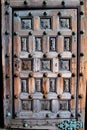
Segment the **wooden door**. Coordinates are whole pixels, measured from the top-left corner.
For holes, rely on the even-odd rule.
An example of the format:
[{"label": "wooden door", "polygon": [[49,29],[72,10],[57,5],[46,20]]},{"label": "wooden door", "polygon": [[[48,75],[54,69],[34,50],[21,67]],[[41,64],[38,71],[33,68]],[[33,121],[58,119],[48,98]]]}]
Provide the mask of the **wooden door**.
[{"label": "wooden door", "polygon": [[[82,88],[84,79],[82,66],[83,62],[83,53],[79,51],[81,51],[80,45],[84,37],[80,38],[79,31],[82,36],[85,33],[79,29],[81,18],[82,15],[80,11],[80,6],[81,2],[78,0],[71,1],[67,0],[67,2],[62,1],[56,1],[51,0],[45,1],[39,0],[25,1],[21,0],[17,1],[10,0],[3,3],[5,7],[5,34],[4,39],[5,37],[4,46],[5,62],[5,66],[4,70],[6,75],[6,78],[4,83],[5,87],[4,95],[5,97],[4,101],[5,109],[4,107],[5,123],[6,127],[17,128],[24,128],[28,129],[31,128],[40,129],[44,127],[46,129],[57,129],[59,123],[64,121],[78,119],[82,120],[84,123],[84,98],[82,101],[84,90],[82,93]],[[81,65],[79,65],[80,61],[79,54],[81,57]]]}]

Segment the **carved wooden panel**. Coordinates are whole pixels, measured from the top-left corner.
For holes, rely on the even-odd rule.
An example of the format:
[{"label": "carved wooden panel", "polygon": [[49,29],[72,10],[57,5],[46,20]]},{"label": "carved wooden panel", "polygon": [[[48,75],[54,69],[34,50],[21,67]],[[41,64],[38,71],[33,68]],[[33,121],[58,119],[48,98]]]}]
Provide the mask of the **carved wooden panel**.
[{"label": "carved wooden panel", "polygon": [[[5,111],[5,113],[10,112],[11,116],[10,117],[6,115],[7,127],[9,122],[13,128],[17,127],[23,129],[31,129],[29,128],[36,129],[34,128],[40,129],[40,126],[44,125],[45,129],[52,129],[56,128],[56,124],[62,120],[71,118],[71,112],[75,115],[73,119],[77,116],[77,106],[76,102],[77,98],[78,78],[77,68],[78,64],[78,55],[79,51],[77,47],[80,42],[77,36],[79,31],[77,24],[77,14],[79,10],[77,11],[78,0],[71,1],[67,0],[65,1],[65,5],[59,0],[54,1],[52,0],[42,1],[36,0],[28,1],[24,1],[20,0],[15,2],[15,0],[9,0],[11,7],[9,5],[10,11],[12,7],[12,13],[7,16],[11,18],[8,23],[8,19],[6,15],[4,22],[7,23],[5,28],[9,30],[10,34],[9,36],[7,31],[5,29],[4,34],[7,40],[4,40],[5,44],[6,60],[4,65],[6,66],[5,71],[5,77],[6,81],[5,86],[6,90],[5,91],[9,96],[8,100],[9,102]],[[70,7],[72,2],[72,9],[68,8],[70,4]],[[7,7],[4,7],[5,11],[7,10]],[[72,99],[72,95],[75,97]]]}]

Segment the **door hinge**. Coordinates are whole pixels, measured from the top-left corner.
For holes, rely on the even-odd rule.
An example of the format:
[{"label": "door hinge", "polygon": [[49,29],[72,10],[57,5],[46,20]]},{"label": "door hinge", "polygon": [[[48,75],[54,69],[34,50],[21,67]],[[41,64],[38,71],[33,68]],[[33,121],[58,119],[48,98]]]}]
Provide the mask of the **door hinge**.
[{"label": "door hinge", "polygon": [[62,122],[61,122],[58,124],[57,125],[58,128],[62,130],[74,130],[78,129],[83,128],[83,122],[82,121],[72,120],[66,120]]}]

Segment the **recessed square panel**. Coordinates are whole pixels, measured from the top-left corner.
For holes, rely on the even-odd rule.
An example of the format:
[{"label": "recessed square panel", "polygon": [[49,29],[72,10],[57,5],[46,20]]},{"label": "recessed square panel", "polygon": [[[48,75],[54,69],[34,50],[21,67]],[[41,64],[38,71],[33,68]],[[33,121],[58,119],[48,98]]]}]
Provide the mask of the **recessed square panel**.
[{"label": "recessed square panel", "polygon": [[35,40],[35,50],[38,51],[42,51],[42,38],[40,37],[36,37]]},{"label": "recessed square panel", "polygon": [[70,69],[70,61],[68,60],[60,60],[59,63],[59,69],[61,70],[65,70],[66,71]]},{"label": "recessed square panel", "polygon": [[49,110],[50,112],[51,108],[51,101],[49,100],[42,100],[40,101],[41,105],[41,110]]},{"label": "recessed square panel", "polygon": [[64,92],[69,92],[70,90],[70,80],[68,79],[64,79],[64,83],[63,88],[64,86]]},{"label": "recessed square panel", "polygon": [[44,71],[51,71],[51,60],[43,60],[45,59],[41,60],[41,70]]},{"label": "recessed square panel", "polygon": [[22,101],[22,110],[32,111],[32,101],[24,101],[26,100]]},{"label": "recessed square panel", "polygon": [[61,29],[62,28],[66,29],[70,29],[70,18],[60,18],[59,21]]},{"label": "recessed square panel", "polygon": [[22,65],[22,70],[27,70],[31,71],[32,69],[32,60],[22,60],[22,64],[21,67]]},{"label": "recessed square panel", "polygon": [[51,18],[41,18],[40,21],[40,28],[43,29],[51,29]]},{"label": "recessed square panel", "polygon": [[56,92],[56,79],[52,78],[50,78],[49,81],[50,92]]},{"label": "recessed square panel", "polygon": [[65,110],[69,110],[69,101],[60,101],[60,110],[67,111]]},{"label": "recessed square panel", "polygon": [[21,79],[21,92],[28,92],[28,80],[26,79]]},{"label": "recessed square panel", "polygon": [[21,51],[27,51],[28,49],[28,38],[26,37],[22,37],[21,40]]},{"label": "recessed square panel", "polygon": [[42,88],[41,89],[42,79],[36,78],[35,80],[35,84],[36,92],[41,92]]},{"label": "recessed square panel", "polygon": [[50,42],[49,47],[50,51],[56,51],[56,37],[50,37]]},{"label": "recessed square panel", "polygon": [[22,18],[21,21],[21,29],[32,29],[32,19],[28,19]]},{"label": "recessed square panel", "polygon": [[70,38],[69,37],[65,37],[64,40],[64,51],[70,51]]}]

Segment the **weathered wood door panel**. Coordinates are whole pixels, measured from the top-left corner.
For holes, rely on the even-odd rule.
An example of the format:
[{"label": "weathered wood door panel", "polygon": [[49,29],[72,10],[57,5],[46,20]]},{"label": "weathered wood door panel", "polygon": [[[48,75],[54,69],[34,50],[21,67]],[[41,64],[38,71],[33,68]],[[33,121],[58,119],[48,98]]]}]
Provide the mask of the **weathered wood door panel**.
[{"label": "weathered wood door panel", "polygon": [[[2,32],[3,35],[3,29],[5,33],[3,37],[3,44],[4,42],[3,48],[5,59],[3,62],[6,65],[3,68],[5,78],[4,83],[4,100],[5,110],[4,108],[5,125],[6,127],[17,128],[27,128],[25,129],[33,128],[37,129],[41,128],[45,125],[45,129],[57,129],[56,124],[62,121],[66,120],[77,119],[79,114],[79,118],[84,122],[84,99],[82,100],[83,95],[82,86],[83,81],[85,87],[85,82],[84,80],[82,66],[83,60],[81,57],[81,66],[80,61],[79,55],[83,57],[83,53],[80,54],[80,51],[83,52],[80,47],[84,37],[80,38],[80,34],[83,35],[83,31],[80,31],[79,27],[82,21],[80,15],[81,14],[80,7],[81,2],[78,0],[74,0],[70,2],[69,0],[63,1],[55,1],[51,0],[45,1],[40,0],[19,1],[13,0],[2,2],[2,9],[5,8],[4,13],[4,19],[5,19]],[[83,107],[81,106],[83,101]],[[83,115],[80,117],[81,113]]]}]

